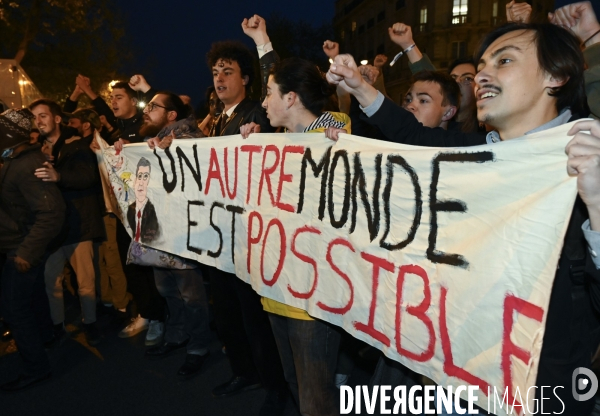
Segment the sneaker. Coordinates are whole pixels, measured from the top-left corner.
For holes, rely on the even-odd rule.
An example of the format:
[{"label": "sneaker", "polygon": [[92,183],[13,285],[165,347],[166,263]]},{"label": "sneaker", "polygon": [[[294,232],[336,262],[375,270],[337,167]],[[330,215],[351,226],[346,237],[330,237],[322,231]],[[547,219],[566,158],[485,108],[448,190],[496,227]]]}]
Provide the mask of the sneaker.
[{"label": "sneaker", "polygon": [[87,343],[91,346],[96,346],[100,343],[101,339],[101,336],[95,322],[94,323],[86,324],[84,322],[83,326]]},{"label": "sneaker", "polygon": [[154,320],[150,320],[149,323],[148,330],[145,341],[145,346],[151,346],[156,345],[162,342],[163,338],[164,328],[164,323]]},{"label": "sneaker", "polygon": [[341,374],[335,374],[335,385],[339,390],[342,385],[346,385],[348,381],[349,377],[349,375]]},{"label": "sneaker", "polygon": [[127,338],[132,337],[147,329],[149,325],[149,321],[147,319],[143,318],[138,314],[136,318],[132,318],[131,323],[118,333],[118,337],[123,338]]}]

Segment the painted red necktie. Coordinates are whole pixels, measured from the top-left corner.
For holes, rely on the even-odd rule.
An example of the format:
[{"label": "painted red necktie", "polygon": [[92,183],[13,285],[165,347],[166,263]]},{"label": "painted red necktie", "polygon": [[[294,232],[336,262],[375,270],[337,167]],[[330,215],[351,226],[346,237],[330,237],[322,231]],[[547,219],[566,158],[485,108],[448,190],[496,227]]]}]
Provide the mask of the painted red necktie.
[{"label": "painted red necktie", "polygon": [[138,217],[137,224],[135,237],[135,241],[138,242],[140,241],[141,231],[141,226],[140,228],[141,222],[141,211],[138,211],[137,214],[137,219]]}]

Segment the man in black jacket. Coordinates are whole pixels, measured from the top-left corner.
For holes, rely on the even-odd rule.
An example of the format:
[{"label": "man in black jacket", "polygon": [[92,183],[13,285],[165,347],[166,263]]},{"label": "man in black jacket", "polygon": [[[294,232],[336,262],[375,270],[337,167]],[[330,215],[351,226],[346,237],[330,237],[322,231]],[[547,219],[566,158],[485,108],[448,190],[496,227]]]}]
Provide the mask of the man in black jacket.
[{"label": "man in black jacket", "polygon": [[66,102],[64,108],[65,112],[73,112],[76,108],[79,97],[85,93],[90,99],[97,113],[105,117],[108,122],[113,128],[109,142],[112,146],[115,141],[120,140],[124,143],[135,143],[143,141],[144,137],[139,135],[139,129],[143,121],[142,116],[142,106],[154,96],[156,91],[148,84],[142,75],[134,75],[129,82],[121,81],[111,84],[110,106],[91,89],[90,78],[80,75],[76,79],[76,87]]},{"label": "man in black jacket", "polygon": [[242,43],[227,41],[214,43],[207,55],[208,64],[212,71],[215,90],[218,97],[224,105],[223,111],[216,120],[210,132],[210,137],[239,134],[240,126],[252,122],[261,125],[261,131],[266,132],[273,131],[264,111],[259,102],[252,101],[248,96],[254,77],[254,60],[252,54]]},{"label": "man in black jacket", "polygon": [[[127,280],[121,262],[117,241],[117,216],[112,212],[114,208],[110,200],[110,194],[104,193],[104,204],[103,217],[107,240],[96,246],[95,255],[95,264],[100,275],[100,297],[105,306],[113,306],[115,310],[116,320],[126,319],[127,307],[133,296],[127,291]],[[100,131],[102,124],[98,115],[92,108],[81,108],[69,115],[68,126],[77,129],[79,136],[88,144],[95,143],[94,138],[95,131]]]},{"label": "man in black jacket", "polygon": [[16,344],[24,364],[24,371],[17,379],[0,386],[5,391],[19,390],[50,377],[50,365],[42,343],[52,339],[52,330],[48,301],[44,288],[44,265],[50,243],[59,234],[64,220],[65,206],[60,192],[54,183],[41,181],[31,174],[45,159],[39,144],[29,145],[29,131],[31,127],[31,115],[28,110],[8,110],[0,115],[0,150],[4,150],[3,155],[5,162],[0,170],[0,252],[7,254],[7,260],[1,272],[3,317],[11,326]]},{"label": "man in black jacket", "polygon": [[[445,147],[478,145],[512,139],[554,127],[588,114],[584,86],[584,62],[578,41],[563,28],[546,24],[539,25],[509,24],[496,29],[485,37],[477,54],[478,72],[475,78],[475,91],[479,121],[496,128],[486,136],[425,128],[408,113],[385,98],[361,79],[351,56],[338,55],[327,74],[329,81],[339,85],[357,98],[368,122],[378,127],[389,141],[416,145]],[[569,133],[576,136],[567,146],[569,173],[577,177],[579,195],[568,228],[551,295],[537,377],[537,386],[564,386],[554,391],[558,395],[544,398],[544,412],[574,415],[590,415],[594,405],[594,400],[578,401],[572,396],[572,376],[575,368],[591,366],[591,357],[598,346],[597,331],[599,325],[596,316],[600,309],[600,262],[597,258],[600,248],[600,142],[600,121],[586,122],[576,124]],[[398,364],[382,358],[375,373],[374,384],[391,384],[405,376]],[[336,138],[332,131],[329,138]],[[579,133],[589,130],[591,134]]]},{"label": "man in black jacket", "polygon": [[68,118],[68,126],[77,130],[79,136],[89,145],[94,139],[94,132],[98,130],[99,131],[102,126],[97,112],[91,108],[81,108],[70,114],[66,113],[65,114]]},{"label": "man in black jacket", "polygon": [[[288,397],[287,388],[276,345],[267,315],[262,306],[260,297],[250,285],[237,278],[235,274],[224,272],[215,268],[210,268],[211,283],[214,305],[216,326],[227,349],[227,354],[233,373],[233,379],[213,389],[213,396],[225,397],[263,385],[269,392],[260,414],[277,414],[283,411]],[[210,137],[239,134],[240,126],[252,122],[260,125],[263,132],[273,131],[260,103],[251,101],[247,96],[254,77],[254,56],[243,44],[235,42],[218,42],[213,45],[207,56],[208,65],[212,70],[215,89],[218,96],[224,105],[223,113],[216,119],[210,133]]]},{"label": "man in black jacket", "polygon": [[61,247],[48,258],[45,270],[46,286],[51,308],[52,319],[57,333],[64,331],[64,308],[62,283],[64,263],[69,260],[77,276],[79,294],[82,310],[83,324],[89,345],[98,345],[100,338],[96,324],[96,304],[95,273],[93,263],[93,240],[103,240],[105,235],[102,217],[102,193],[97,160],[88,143],[78,136],[76,130],[61,125],[62,116],[60,107],[53,101],[42,99],[34,102],[29,107],[34,115],[36,123],[51,150],[54,165],[46,161],[35,172],[35,176],[45,181],[56,183],[60,189],[67,206],[65,239]]}]

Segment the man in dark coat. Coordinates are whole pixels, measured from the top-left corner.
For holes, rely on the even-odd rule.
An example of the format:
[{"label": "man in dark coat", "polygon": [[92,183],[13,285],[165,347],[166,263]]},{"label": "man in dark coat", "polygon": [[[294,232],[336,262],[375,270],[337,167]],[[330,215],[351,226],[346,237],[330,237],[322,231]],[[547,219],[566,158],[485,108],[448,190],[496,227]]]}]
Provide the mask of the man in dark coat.
[{"label": "man in dark coat", "polygon": [[273,130],[260,103],[252,100],[247,96],[254,77],[253,58],[249,50],[242,44],[235,42],[218,42],[213,45],[207,56],[208,64],[212,71],[215,90],[219,99],[224,105],[223,111],[215,121],[209,135],[211,137],[239,134],[239,129],[242,125],[252,122],[261,125],[261,132],[269,132]]},{"label": "man in dark coat", "polygon": [[8,256],[1,273],[3,317],[11,326],[16,344],[24,364],[23,373],[16,379],[0,386],[5,391],[19,390],[46,379],[50,376],[50,366],[43,343],[51,340],[53,335],[48,302],[44,288],[44,264],[48,254],[48,246],[59,233],[64,220],[65,206],[63,199],[56,185],[37,178],[31,173],[46,160],[39,144],[29,145],[29,132],[31,128],[31,113],[27,110],[8,110],[0,115],[0,145],[5,161],[0,170],[0,252]]},{"label": "man in dark coat", "polygon": [[[407,144],[442,147],[471,146],[508,140],[561,125],[588,113],[584,85],[584,62],[579,42],[563,28],[547,24],[510,24],[495,29],[484,38],[477,55],[478,72],[475,78],[475,91],[479,120],[495,128],[486,136],[425,128],[409,113],[394,104],[363,81],[350,55],[337,55],[327,75],[328,79],[356,97],[364,113],[363,118],[380,129],[389,141]],[[589,415],[594,407],[594,400],[578,401],[571,393],[576,390],[574,371],[581,367],[590,369],[591,358],[598,346],[597,332],[598,326],[597,314],[600,310],[600,262],[596,254],[600,252],[600,164],[600,122],[583,121],[574,126],[569,133],[576,135],[567,147],[569,174],[578,176],[579,195],[570,220],[550,299],[536,386],[563,386],[550,397],[544,397],[544,412],[574,415]],[[382,357],[374,376],[373,384],[397,384],[406,380],[406,371],[397,363]],[[542,391],[537,388],[538,401]],[[590,130],[591,134],[579,133]],[[328,135],[335,139],[336,133]]]},{"label": "man in dark coat", "polygon": [[[210,267],[211,287],[213,295],[216,325],[221,338],[227,349],[227,354],[234,376],[227,382],[214,388],[212,394],[217,397],[225,397],[263,385],[268,392],[261,414],[277,414],[283,411],[288,394],[280,360],[268,317],[262,306],[259,295],[247,284],[232,274]],[[212,70],[215,90],[224,107],[222,113],[216,120],[210,133],[211,137],[239,134],[240,126],[252,122],[260,125],[262,132],[271,132],[272,128],[260,103],[251,101],[247,96],[254,77],[254,58],[251,52],[242,44],[234,42],[218,42],[213,45],[207,56],[208,67]],[[268,65],[261,58],[261,66]],[[268,57],[275,56],[273,51]]]},{"label": "man in dark coat", "polygon": [[62,113],[57,103],[43,99],[31,103],[30,109],[34,115],[36,123],[44,138],[46,146],[51,148],[51,158],[54,163],[46,162],[35,171],[35,175],[44,181],[55,182],[61,191],[67,207],[66,222],[67,228],[62,246],[48,258],[45,271],[46,286],[56,333],[61,334],[64,330],[64,308],[62,283],[64,263],[68,260],[76,272],[78,283],[78,292],[82,308],[83,326],[89,345],[97,345],[101,338],[95,324],[96,320],[96,302],[95,275],[93,263],[93,240],[103,240],[105,235],[102,217],[102,191],[97,160],[88,143],[77,135],[77,130],[61,125]]},{"label": "man in dark coat", "polygon": [[143,122],[142,103],[148,102],[154,95],[156,91],[148,84],[142,75],[134,75],[129,82],[121,81],[111,84],[110,106],[90,88],[90,79],[82,75],[78,75],[76,79],[76,86],[72,94],[65,102],[64,111],[73,112],[77,107],[77,102],[82,94],[87,94],[94,108],[99,115],[104,117],[109,127],[100,132],[111,146],[116,140],[125,143],[137,143],[143,140],[144,136],[139,134],[139,129]]}]

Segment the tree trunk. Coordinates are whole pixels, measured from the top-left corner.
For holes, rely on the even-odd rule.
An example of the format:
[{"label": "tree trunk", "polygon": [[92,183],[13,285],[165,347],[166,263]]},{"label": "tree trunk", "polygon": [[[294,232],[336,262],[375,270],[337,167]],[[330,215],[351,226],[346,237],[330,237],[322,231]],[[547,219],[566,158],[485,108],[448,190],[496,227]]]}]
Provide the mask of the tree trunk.
[{"label": "tree trunk", "polygon": [[25,26],[25,31],[22,39],[19,45],[14,59],[16,60],[17,64],[20,64],[25,56],[28,49],[29,45],[35,38],[38,32],[41,23],[40,19],[41,13],[41,0],[34,0],[31,7]]}]

